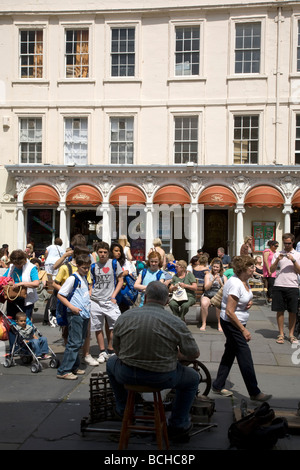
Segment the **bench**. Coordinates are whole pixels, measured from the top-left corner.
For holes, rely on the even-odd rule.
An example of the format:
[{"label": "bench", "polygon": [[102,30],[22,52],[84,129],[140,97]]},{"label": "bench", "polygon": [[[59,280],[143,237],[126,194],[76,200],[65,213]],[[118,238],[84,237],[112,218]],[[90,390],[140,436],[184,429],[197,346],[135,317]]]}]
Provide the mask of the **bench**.
[{"label": "bench", "polygon": [[[185,318],[187,326],[189,324],[194,324],[202,326],[201,325],[202,321],[201,320],[201,298],[204,292],[204,285],[201,283],[197,282],[196,299],[196,303],[191,307],[190,308]],[[208,310],[208,314],[207,323],[215,323],[217,322],[216,317],[216,311],[215,307],[211,306],[210,306]]]}]

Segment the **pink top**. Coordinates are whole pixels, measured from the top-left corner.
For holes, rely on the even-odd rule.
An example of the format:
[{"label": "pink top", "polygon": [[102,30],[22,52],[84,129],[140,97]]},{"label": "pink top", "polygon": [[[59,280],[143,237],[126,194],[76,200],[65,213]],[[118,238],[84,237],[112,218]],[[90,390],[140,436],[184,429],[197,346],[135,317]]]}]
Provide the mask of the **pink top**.
[{"label": "pink top", "polygon": [[[267,259],[269,266],[269,268],[272,263],[272,260],[275,253],[269,248],[266,248],[263,252],[263,257],[265,252],[269,252],[268,258]],[[264,262],[263,265],[263,276],[266,277],[276,277],[276,271],[273,273],[269,274],[266,266]]]},{"label": "pink top", "polygon": [[[274,286],[287,287],[292,287],[299,288],[298,280],[298,276],[295,270],[293,262],[286,257],[285,257],[279,261],[278,266],[280,270],[277,271],[277,275],[275,281]],[[300,253],[294,250],[289,252],[298,263],[300,263]],[[276,259],[280,254],[286,254],[285,250],[274,254],[273,263]]]}]

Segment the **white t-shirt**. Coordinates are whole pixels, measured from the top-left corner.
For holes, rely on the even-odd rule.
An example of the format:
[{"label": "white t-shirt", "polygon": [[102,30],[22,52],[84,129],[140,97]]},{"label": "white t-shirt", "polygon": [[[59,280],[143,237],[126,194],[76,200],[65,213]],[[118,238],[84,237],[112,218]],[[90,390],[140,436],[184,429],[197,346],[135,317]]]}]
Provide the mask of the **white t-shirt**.
[{"label": "white t-shirt", "polygon": [[58,245],[51,245],[46,248],[47,252],[47,257],[45,263],[46,264],[55,264],[55,263],[64,253],[64,251],[62,247]]},{"label": "white t-shirt", "polygon": [[222,319],[226,321],[230,321],[226,313],[226,307],[229,294],[230,295],[237,297],[238,301],[235,313],[239,320],[242,324],[246,324],[248,320],[249,316],[249,309],[247,309],[247,306],[254,296],[249,286],[249,292],[245,287],[242,281],[234,274],[224,285],[223,292],[223,296],[221,306],[221,311],[220,315]]}]

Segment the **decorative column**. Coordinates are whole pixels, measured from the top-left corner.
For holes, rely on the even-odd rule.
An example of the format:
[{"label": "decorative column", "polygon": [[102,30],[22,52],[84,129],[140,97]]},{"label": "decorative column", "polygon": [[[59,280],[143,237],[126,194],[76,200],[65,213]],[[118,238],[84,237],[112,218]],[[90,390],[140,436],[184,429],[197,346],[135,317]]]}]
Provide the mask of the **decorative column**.
[{"label": "decorative column", "polygon": [[25,233],[25,219],[24,215],[25,211],[22,202],[20,206],[18,202],[17,209],[17,248],[23,250],[25,245],[24,235]]},{"label": "decorative column", "polygon": [[154,210],[152,202],[151,203],[147,202],[146,205],[145,209],[146,215],[146,230],[145,251],[146,256],[152,246],[152,242],[154,238],[153,223],[153,214]]},{"label": "decorative column", "polygon": [[197,249],[199,248],[198,244],[199,244],[198,240],[199,236],[198,231],[199,224],[198,219],[199,210],[198,205],[197,203],[192,203],[189,208],[190,217],[189,218],[190,220],[189,241],[188,245],[187,250],[189,250],[189,259],[194,255],[197,253]]},{"label": "decorative column", "polygon": [[290,217],[293,212],[292,205],[289,203],[285,203],[284,206],[284,208],[282,212],[284,215],[284,233],[290,233],[291,229],[291,219]]},{"label": "decorative column", "polygon": [[236,241],[235,254],[238,255],[240,254],[240,249],[242,245],[244,242],[244,234],[243,219],[243,215],[245,212],[244,204],[242,203],[238,203],[236,204],[235,213],[237,214],[236,231]]},{"label": "decorative column", "polygon": [[64,248],[68,247],[70,243],[69,238],[67,231],[67,218],[66,214],[67,212],[66,203],[64,202],[60,202],[57,210],[60,212],[60,222],[59,237],[62,239]]}]

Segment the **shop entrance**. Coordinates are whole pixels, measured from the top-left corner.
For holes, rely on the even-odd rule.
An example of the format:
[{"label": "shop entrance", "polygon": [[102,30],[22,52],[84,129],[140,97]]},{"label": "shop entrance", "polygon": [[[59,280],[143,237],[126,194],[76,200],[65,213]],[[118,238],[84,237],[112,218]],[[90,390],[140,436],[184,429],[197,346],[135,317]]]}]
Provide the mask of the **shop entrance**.
[{"label": "shop entrance", "polygon": [[189,262],[189,255],[188,238],[185,236],[189,234],[189,220],[187,215],[186,217],[182,207],[178,207],[176,210],[168,212],[168,210],[165,215],[160,211],[159,218],[159,227],[158,236],[162,241],[162,247],[166,254],[172,253],[176,260],[184,260]]},{"label": "shop entrance", "polygon": [[102,219],[102,215],[96,215],[96,210],[90,209],[71,209],[70,226],[70,240],[72,240],[73,236],[77,234],[81,234],[85,236],[86,240],[87,247],[92,251],[94,242],[100,241],[97,235],[97,233],[99,226],[97,228],[97,224],[101,224]]},{"label": "shop entrance", "polygon": [[211,259],[217,256],[217,249],[221,247],[225,248],[225,252],[227,253],[228,228],[228,210],[214,210],[204,209],[204,251],[209,253]]},{"label": "shop entrance", "polygon": [[41,209],[27,209],[27,244],[29,243],[33,244],[36,256],[40,256],[44,254],[47,246],[51,245],[54,242],[55,238],[59,236],[59,212],[55,209],[48,209],[45,208]]}]

